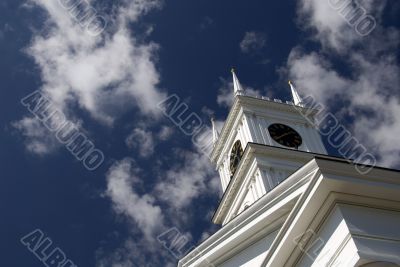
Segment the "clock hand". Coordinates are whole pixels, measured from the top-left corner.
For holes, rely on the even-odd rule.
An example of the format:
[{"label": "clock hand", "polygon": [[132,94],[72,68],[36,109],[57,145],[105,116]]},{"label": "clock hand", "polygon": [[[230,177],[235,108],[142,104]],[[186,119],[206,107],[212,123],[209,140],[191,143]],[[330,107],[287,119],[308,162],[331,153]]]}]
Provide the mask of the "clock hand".
[{"label": "clock hand", "polygon": [[290,134],[292,133],[290,132],[286,132],[288,133],[285,133],[275,138],[277,139],[281,139],[281,138]]}]

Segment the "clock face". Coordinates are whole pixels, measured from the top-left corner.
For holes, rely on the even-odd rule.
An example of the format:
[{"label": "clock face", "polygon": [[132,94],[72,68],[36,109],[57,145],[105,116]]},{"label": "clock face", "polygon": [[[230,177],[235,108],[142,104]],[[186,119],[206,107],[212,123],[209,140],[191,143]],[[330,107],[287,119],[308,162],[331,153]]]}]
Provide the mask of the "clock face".
[{"label": "clock face", "polygon": [[286,125],[276,123],[278,124],[273,124],[268,127],[268,130],[273,140],[274,140],[281,145],[288,147],[295,148],[297,149],[302,143],[302,139],[300,135],[292,128]]},{"label": "clock face", "polygon": [[235,172],[243,154],[243,150],[241,144],[239,140],[237,140],[234,144],[231,151],[230,158],[230,165],[231,177],[233,176]]}]

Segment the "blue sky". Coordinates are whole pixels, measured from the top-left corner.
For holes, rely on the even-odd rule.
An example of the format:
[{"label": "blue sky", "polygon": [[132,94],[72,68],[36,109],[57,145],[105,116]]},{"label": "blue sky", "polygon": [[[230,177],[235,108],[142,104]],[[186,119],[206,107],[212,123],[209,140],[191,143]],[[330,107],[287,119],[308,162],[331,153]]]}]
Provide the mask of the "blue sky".
[{"label": "blue sky", "polygon": [[[400,101],[399,78],[399,22],[400,2],[393,0],[381,1],[365,0],[358,3],[377,24],[368,35],[347,21],[332,4],[340,1],[303,0],[291,1],[174,1],[146,0],[89,1],[101,21],[97,32],[76,21],[76,15],[65,7],[69,1],[25,0],[3,0],[0,4],[0,33],[1,125],[0,234],[1,266],[39,266],[43,264],[19,239],[38,228],[78,266],[175,266],[177,259],[157,241],[157,236],[174,227],[187,239],[189,245],[195,245],[220,228],[210,222],[221,195],[218,175],[204,153],[156,105],[174,94],[208,125],[211,113],[216,116],[218,127],[222,126],[232,100],[231,67],[235,67],[239,79],[247,92],[291,101],[287,79],[293,80],[301,96],[311,95],[337,117],[342,123],[377,159],[380,166],[399,168]],[[58,111],[104,154],[104,162],[94,170],[89,170],[24,106],[20,100],[37,90],[47,97]],[[331,155],[341,155],[324,140]]]}]

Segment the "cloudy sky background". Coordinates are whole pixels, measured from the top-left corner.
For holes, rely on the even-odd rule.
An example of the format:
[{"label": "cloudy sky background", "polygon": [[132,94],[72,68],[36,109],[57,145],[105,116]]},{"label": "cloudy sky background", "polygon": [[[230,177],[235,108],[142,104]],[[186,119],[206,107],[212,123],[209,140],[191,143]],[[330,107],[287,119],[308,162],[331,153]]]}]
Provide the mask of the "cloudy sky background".
[{"label": "cloudy sky background", "polygon": [[[244,3],[225,1],[173,1],[146,0],[88,1],[107,22],[106,30],[97,36],[90,35],[58,1],[36,0],[19,1],[8,0],[0,2],[0,22],[1,134],[1,154],[0,205],[2,213],[0,250],[6,252],[0,262],[5,266],[39,266],[39,261],[19,242],[19,238],[39,227],[79,266],[175,266],[177,259],[157,242],[157,236],[174,226],[195,246],[219,228],[211,223],[211,217],[221,195],[218,175],[202,151],[191,142],[191,137],[186,135],[165,116],[156,104],[174,93],[208,125],[210,115],[215,114],[220,128],[232,102],[232,86],[230,69],[233,65],[247,93],[291,100],[287,80],[293,81],[302,96],[311,95],[330,110],[378,160],[381,166],[400,168],[400,132],[399,23],[400,3],[395,0],[380,1],[366,0],[359,2],[377,22],[376,28],[368,36],[360,36],[327,1],[315,0],[281,1],[272,4],[256,0]],[[95,171],[87,171],[20,102],[22,98],[36,90],[43,92],[105,155],[105,162]],[[327,144],[330,153],[337,156],[337,151]]]}]

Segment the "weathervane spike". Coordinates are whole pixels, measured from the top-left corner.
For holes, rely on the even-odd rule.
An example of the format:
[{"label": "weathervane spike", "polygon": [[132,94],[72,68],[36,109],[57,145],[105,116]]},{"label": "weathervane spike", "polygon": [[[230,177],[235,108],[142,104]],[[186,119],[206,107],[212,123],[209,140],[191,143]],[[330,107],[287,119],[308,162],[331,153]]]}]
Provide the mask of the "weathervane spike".
[{"label": "weathervane spike", "polygon": [[234,96],[238,95],[242,95],[244,94],[244,90],[243,90],[241,85],[236,75],[234,68],[231,69],[231,70],[233,78],[234,90]]},{"label": "weathervane spike", "polygon": [[290,80],[289,79],[288,83],[291,89],[293,100],[293,101],[295,105],[303,107],[305,105],[302,102],[302,100],[294,86]]}]

